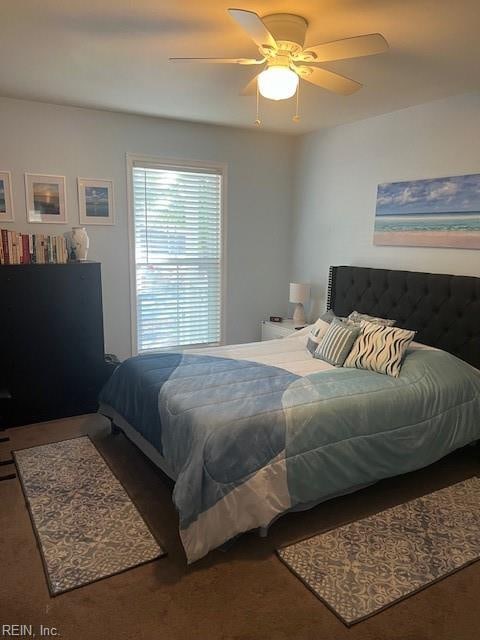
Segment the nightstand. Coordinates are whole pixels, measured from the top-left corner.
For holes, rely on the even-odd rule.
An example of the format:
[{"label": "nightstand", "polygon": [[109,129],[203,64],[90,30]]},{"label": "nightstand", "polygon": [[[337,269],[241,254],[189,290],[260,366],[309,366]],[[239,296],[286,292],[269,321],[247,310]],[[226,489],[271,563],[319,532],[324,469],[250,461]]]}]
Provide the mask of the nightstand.
[{"label": "nightstand", "polygon": [[281,322],[274,322],[263,320],[261,326],[261,336],[262,341],[274,339],[283,338],[293,333],[297,330],[302,328],[306,325],[299,325],[291,320],[284,320]]}]

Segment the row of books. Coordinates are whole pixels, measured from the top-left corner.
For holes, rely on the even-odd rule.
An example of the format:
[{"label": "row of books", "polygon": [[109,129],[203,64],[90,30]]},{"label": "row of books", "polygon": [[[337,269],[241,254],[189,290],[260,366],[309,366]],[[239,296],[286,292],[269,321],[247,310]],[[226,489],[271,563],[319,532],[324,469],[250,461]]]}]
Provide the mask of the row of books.
[{"label": "row of books", "polygon": [[12,265],[13,264],[23,264],[36,263],[40,264],[55,263],[66,263],[68,259],[68,253],[66,239],[62,236],[57,236],[41,234],[24,234],[4,229],[1,229],[0,256],[0,264]]}]

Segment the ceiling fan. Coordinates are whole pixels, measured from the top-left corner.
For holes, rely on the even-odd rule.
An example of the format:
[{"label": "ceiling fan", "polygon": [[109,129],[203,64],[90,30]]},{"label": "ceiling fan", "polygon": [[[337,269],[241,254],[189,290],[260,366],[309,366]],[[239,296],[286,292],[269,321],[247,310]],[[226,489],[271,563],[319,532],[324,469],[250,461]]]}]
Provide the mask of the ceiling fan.
[{"label": "ceiling fan", "polygon": [[378,33],[357,36],[303,48],[308,24],[303,17],[291,14],[281,13],[268,15],[262,18],[254,12],[240,9],[228,9],[229,14],[243,29],[256,44],[260,55],[259,59],[239,58],[170,58],[169,62],[174,62],[253,65],[265,65],[262,71],[253,78],[242,91],[241,95],[251,95],[258,91],[263,97],[273,100],[282,100],[290,98],[298,91],[299,78],[340,95],[351,95],[363,86],[356,81],[318,66],[319,63],[365,56],[382,53],[388,50],[388,44],[382,35]]}]

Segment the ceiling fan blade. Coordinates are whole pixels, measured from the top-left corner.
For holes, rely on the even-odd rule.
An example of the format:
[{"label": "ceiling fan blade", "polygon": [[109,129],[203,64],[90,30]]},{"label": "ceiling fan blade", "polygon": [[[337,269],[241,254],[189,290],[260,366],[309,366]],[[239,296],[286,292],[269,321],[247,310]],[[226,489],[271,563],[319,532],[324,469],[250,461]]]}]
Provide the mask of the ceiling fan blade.
[{"label": "ceiling fan blade", "polygon": [[305,48],[303,55],[315,54],[314,62],[323,62],[360,57],[382,53],[387,51],[389,46],[384,37],[380,33],[371,34],[358,36],[317,45]]},{"label": "ceiling fan blade", "polygon": [[208,57],[206,58],[169,58],[169,62],[180,63],[199,63],[222,64],[229,64],[252,65],[258,65],[263,63],[265,59],[255,60],[257,59],[239,58],[218,58]]},{"label": "ceiling fan blade", "polygon": [[257,82],[258,74],[257,74],[250,80],[248,84],[244,87],[240,93],[240,95],[244,96],[248,96],[255,95],[257,90]]},{"label": "ceiling fan blade", "polygon": [[325,69],[316,67],[298,66],[295,68],[302,79],[335,93],[343,95],[351,95],[362,87],[360,83]]},{"label": "ceiling fan blade", "polygon": [[244,30],[257,45],[277,49],[276,41],[259,16],[255,12],[239,9],[230,8],[228,11],[230,15]]}]

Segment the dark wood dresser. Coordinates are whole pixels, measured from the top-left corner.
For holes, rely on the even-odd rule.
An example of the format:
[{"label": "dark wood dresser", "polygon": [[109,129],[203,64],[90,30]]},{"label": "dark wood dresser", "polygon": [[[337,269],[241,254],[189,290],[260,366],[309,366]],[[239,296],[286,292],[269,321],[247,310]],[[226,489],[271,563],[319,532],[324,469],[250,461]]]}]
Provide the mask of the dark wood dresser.
[{"label": "dark wood dresser", "polygon": [[3,419],[13,426],[96,411],[98,392],[105,379],[101,270],[100,264],[93,262],[74,262],[65,264],[0,265],[0,387],[9,390],[11,397],[3,412]]}]

